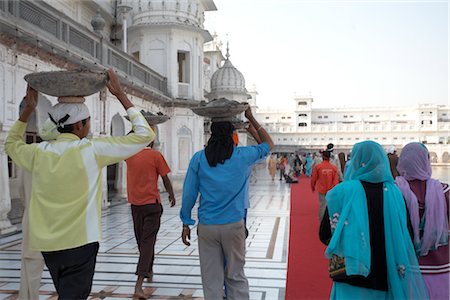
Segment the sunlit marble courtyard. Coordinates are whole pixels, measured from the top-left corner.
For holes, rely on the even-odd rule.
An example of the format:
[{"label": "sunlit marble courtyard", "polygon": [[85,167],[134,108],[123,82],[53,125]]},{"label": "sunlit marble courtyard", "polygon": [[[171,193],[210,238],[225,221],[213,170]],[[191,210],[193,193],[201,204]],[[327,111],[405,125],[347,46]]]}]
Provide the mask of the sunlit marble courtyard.
[{"label": "sunlit marble courtyard", "polygon": [[[247,261],[245,270],[250,284],[250,299],[284,299],[287,263],[287,247],[289,224],[290,190],[287,184],[278,180],[272,181],[263,166],[258,166],[251,182],[250,193],[251,208],[248,214],[248,221],[249,236],[247,240]],[[202,292],[198,254],[196,230],[192,230],[192,244],[188,248],[180,240],[181,225],[178,215],[181,202],[181,190],[177,195],[177,205],[172,209],[165,200],[161,227],[156,245],[156,254],[153,283],[144,283],[145,293],[151,295],[149,299],[199,299],[203,296]],[[124,202],[103,211],[103,239],[100,245],[93,285],[91,299],[132,299],[136,277],[134,273],[138,257],[138,251],[134,236],[130,207]],[[21,232],[11,236],[0,238],[0,299],[17,299],[20,279],[20,260]],[[40,290],[41,299],[56,299],[56,293],[49,274],[45,269]],[[162,194],[163,199],[167,199],[167,194]]]}]

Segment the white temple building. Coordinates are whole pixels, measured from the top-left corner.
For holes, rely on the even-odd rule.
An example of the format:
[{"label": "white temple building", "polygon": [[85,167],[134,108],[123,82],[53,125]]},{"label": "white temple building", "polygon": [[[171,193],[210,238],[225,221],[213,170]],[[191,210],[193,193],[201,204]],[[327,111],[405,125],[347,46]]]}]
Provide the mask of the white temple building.
[{"label": "white temple building", "polygon": [[[210,82],[210,91],[204,96],[210,101],[216,99],[225,98],[229,100],[234,100],[243,103],[247,103],[251,104],[252,95],[247,91],[243,74],[231,63],[228,44],[227,44],[225,60],[222,66],[220,67],[212,74]],[[246,129],[238,130],[239,145],[244,146],[248,145],[248,135]],[[210,123],[210,119],[205,119],[204,129],[205,133],[205,145],[209,137]],[[243,115],[238,117],[243,121],[247,121]]]},{"label": "white temple building", "polygon": [[413,141],[426,143],[432,157],[432,161],[436,163],[450,163],[450,107],[445,105],[423,104],[407,107],[368,107],[314,108],[312,96],[306,97],[295,97],[292,104],[293,109],[280,111],[269,109],[264,110],[258,109],[256,115],[257,119],[271,135],[273,140],[276,145],[275,152],[314,152],[325,148],[328,143],[333,143],[339,152],[348,153],[354,144],[366,140],[374,140],[386,148],[392,144],[399,149],[406,144]]},{"label": "white temple building", "polygon": [[[10,128],[18,118],[20,105],[26,91],[25,75],[33,72],[87,68],[93,70],[116,69],[129,97],[138,109],[154,112],[161,112],[170,116],[170,121],[157,126],[157,143],[172,170],[171,176],[175,189],[181,185],[191,156],[204,146],[204,119],[194,114],[189,107],[198,105],[200,100],[206,100],[203,94],[211,92],[208,78],[218,69],[223,58],[218,43],[204,27],[204,12],[217,10],[213,0],[179,0],[175,1],[155,0],[126,1],[116,0],[57,0],[29,1],[18,0],[14,1],[0,1],[0,235],[17,230],[6,216],[11,208],[11,202],[20,199],[24,188],[21,170],[4,153],[4,142]],[[105,90],[85,98],[91,113],[91,133],[93,137],[123,135],[130,130],[131,124],[124,118],[125,112],[118,101]],[[126,196],[126,164],[122,162],[104,169],[103,207],[108,207],[110,198],[122,198]],[[56,98],[40,95],[36,117],[29,122],[26,135],[27,142],[40,141],[36,128],[44,120],[51,105],[56,103]],[[211,42],[209,47],[204,55],[204,45]]]},{"label": "white temple building", "polygon": [[[4,142],[11,127],[18,118],[21,103],[26,91],[25,75],[33,72],[80,69],[102,70],[109,68],[116,69],[128,95],[137,108],[156,113],[161,112],[170,116],[170,120],[157,126],[157,145],[169,164],[174,188],[180,188],[192,155],[203,147],[207,140],[208,120],[194,114],[189,108],[198,105],[200,101],[222,98],[250,103],[258,120],[270,133],[279,152],[310,151],[321,149],[332,141],[338,149],[348,152],[354,143],[367,139],[378,141],[384,146],[393,144],[399,147],[411,141],[426,142],[436,162],[449,162],[450,111],[448,106],[425,104],[413,107],[314,109],[312,97],[298,97],[293,100],[294,108],[288,111],[262,110],[257,109],[257,88],[247,89],[244,76],[231,62],[229,50],[223,56],[221,42],[204,28],[204,13],[217,10],[213,0],[53,0],[33,1],[17,0],[12,1],[0,1],[0,235],[16,231],[8,218],[12,201],[20,201],[24,191],[23,172],[5,155]],[[125,112],[119,102],[105,90],[85,98],[91,113],[91,137],[124,135],[130,130],[131,124],[124,118]],[[126,198],[126,164],[122,162],[104,169],[103,175],[103,207],[107,208],[112,198]],[[36,115],[29,122],[25,138],[27,142],[40,142],[36,127],[44,121],[51,106],[56,103],[56,98],[40,95]],[[239,132],[240,145],[252,143],[245,131]]]}]

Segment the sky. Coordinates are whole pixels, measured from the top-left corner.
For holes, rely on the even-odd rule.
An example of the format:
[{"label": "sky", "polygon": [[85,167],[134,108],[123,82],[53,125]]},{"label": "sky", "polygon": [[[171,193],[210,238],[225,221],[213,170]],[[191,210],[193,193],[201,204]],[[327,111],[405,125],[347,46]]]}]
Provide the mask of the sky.
[{"label": "sky", "polygon": [[218,11],[206,12],[205,29],[217,34],[224,44],[229,41],[230,61],[245,76],[247,89],[256,86],[258,107],[284,108],[294,107],[294,95],[311,95],[314,99],[313,107],[333,108],[338,107],[408,106],[422,103],[449,104],[449,1],[399,1],[285,0],[214,0]]}]

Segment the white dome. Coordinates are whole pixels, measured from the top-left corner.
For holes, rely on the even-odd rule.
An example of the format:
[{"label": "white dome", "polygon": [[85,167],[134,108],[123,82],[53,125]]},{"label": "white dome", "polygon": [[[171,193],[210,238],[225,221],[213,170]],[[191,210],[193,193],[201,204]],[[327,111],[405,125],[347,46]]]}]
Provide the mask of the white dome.
[{"label": "white dome", "polygon": [[226,91],[233,92],[239,92],[246,93],[245,84],[245,79],[241,72],[234,67],[228,57],[227,58],[223,66],[216,71],[212,76],[211,81],[211,93],[216,92]]}]

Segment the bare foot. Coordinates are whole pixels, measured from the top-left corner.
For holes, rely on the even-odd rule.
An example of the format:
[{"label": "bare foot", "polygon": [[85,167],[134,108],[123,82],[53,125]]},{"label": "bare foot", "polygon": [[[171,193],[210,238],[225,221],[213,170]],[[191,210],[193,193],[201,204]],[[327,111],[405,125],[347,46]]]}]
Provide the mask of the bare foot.
[{"label": "bare foot", "polygon": [[144,292],[142,288],[138,289],[135,289],[134,296],[135,297],[137,297],[139,299],[147,299],[147,295]]}]

